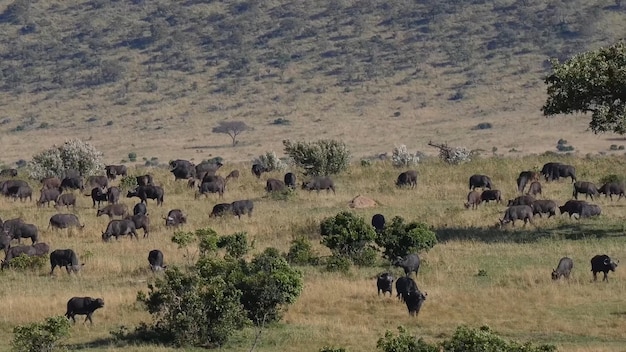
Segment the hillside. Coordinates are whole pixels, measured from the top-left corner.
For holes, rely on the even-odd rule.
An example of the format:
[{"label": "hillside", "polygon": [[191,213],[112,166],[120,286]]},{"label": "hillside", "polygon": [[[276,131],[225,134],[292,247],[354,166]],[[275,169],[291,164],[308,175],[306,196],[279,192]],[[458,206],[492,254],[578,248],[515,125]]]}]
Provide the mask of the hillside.
[{"label": "hillside", "polygon": [[[610,145],[626,143],[615,135],[596,136],[586,130],[589,118],[582,116],[545,119],[539,110],[546,96],[543,78],[549,69],[546,59],[553,57],[565,59],[578,52],[611,43],[625,35],[626,10],[607,0],[601,2],[520,0],[516,1],[433,1],[333,0],[313,2],[265,1],[143,1],[14,0],[0,2],[0,91],[0,140],[4,148],[1,160],[7,165],[73,135],[89,140],[106,153],[107,162],[118,162],[132,151],[143,157],[200,159],[218,155],[231,160],[247,161],[266,150],[282,151],[281,139],[335,138],[344,140],[358,157],[387,152],[397,143],[429,153],[428,139],[508,155],[554,151],[557,140],[566,139],[582,154],[608,151]],[[231,148],[229,136],[212,134],[210,129],[223,119],[244,121],[254,130],[243,133],[237,146]],[[471,129],[486,121],[494,126],[488,130]]]}]

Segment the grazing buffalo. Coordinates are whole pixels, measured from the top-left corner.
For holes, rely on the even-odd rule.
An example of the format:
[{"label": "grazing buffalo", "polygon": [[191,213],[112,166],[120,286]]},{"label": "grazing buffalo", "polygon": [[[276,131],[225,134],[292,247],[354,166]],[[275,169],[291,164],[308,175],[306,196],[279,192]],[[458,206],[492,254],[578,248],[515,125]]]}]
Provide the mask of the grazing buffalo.
[{"label": "grazing buffalo", "polygon": [[87,179],[87,186],[92,188],[95,187],[105,188],[108,187],[108,178],[105,176],[89,176]]},{"label": "grazing buffalo", "polygon": [[533,181],[530,185],[527,195],[530,195],[535,196],[538,194],[542,194],[542,187],[539,181]]},{"label": "grazing buffalo", "polygon": [[31,239],[33,245],[38,242],[39,236],[37,225],[25,223],[20,220],[14,224],[14,225],[4,229],[5,233],[13,239],[17,239],[20,244],[22,238],[27,238]]},{"label": "grazing buffalo", "polygon": [[427,294],[419,291],[410,291],[404,295],[404,300],[406,304],[410,316],[416,316],[418,315],[422,305],[426,298]]},{"label": "grazing buffalo", "polygon": [[15,180],[11,179],[11,180],[4,181],[0,183],[0,191],[3,195],[7,196],[11,196],[17,193],[18,189],[23,186],[28,186],[28,183],[22,180]]},{"label": "grazing buffalo", "polygon": [[573,166],[554,162],[549,162],[551,163],[546,163],[543,167],[541,172],[544,176],[546,181],[559,180],[560,178],[564,178],[571,177],[572,183],[576,182],[576,171]]},{"label": "grazing buffalo", "polygon": [[73,214],[55,214],[50,217],[49,224],[48,228],[57,229],[63,229],[71,227],[76,227],[82,229],[85,225],[81,225],[79,220],[77,216]]},{"label": "grazing buffalo", "polygon": [[12,259],[21,256],[19,255],[34,256],[43,256],[48,254],[49,250],[49,245],[45,243],[39,243],[29,246],[19,246],[11,247],[5,251],[6,255],[4,260],[1,265],[2,269],[9,267]]},{"label": "grazing buffalo", "polygon": [[13,168],[7,168],[9,169],[4,169],[0,171],[0,177],[16,177],[18,174],[17,170]]},{"label": "grazing buffalo", "polygon": [[276,192],[283,191],[286,187],[285,183],[282,181],[277,179],[271,178],[269,178],[266,183],[266,188],[265,188],[267,192]]},{"label": "grazing buffalo", "polygon": [[411,272],[415,272],[417,276],[420,265],[420,257],[416,254],[409,254],[406,258],[398,257],[393,263],[394,266],[403,268],[406,276],[409,276]]},{"label": "grazing buffalo", "polygon": [[76,197],[74,194],[70,193],[66,193],[58,196],[55,202],[55,208],[59,208],[63,206],[66,206],[69,210],[69,206],[72,206],[75,210],[76,204]]},{"label": "grazing buffalo", "polygon": [[613,200],[612,196],[614,195],[618,195],[618,202],[622,197],[626,197],[625,193],[625,189],[624,185],[616,182],[609,182],[611,183],[606,183],[603,185],[597,191],[601,194],[605,194],[605,197],[610,197],[611,200]]},{"label": "grazing buffalo", "polygon": [[199,196],[203,195],[207,197],[209,193],[218,193],[219,198],[223,198],[223,196],[225,189],[225,182],[220,179],[215,181],[209,182],[203,182],[199,187],[194,197],[196,200]]},{"label": "grazing buffalo", "polygon": [[56,202],[59,197],[61,193],[60,193],[59,189],[54,188],[52,189],[42,189],[40,197],[38,201],[37,202],[37,206],[42,206],[45,202],[49,208],[50,202]]},{"label": "grazing buffalo", "polygon": [[143,186],[154,185],[153,179],[152,175],[148,174],[145,175],[137,176],[136,177],[137,185],[139,186]]},{"label": "grazing buffalo", "polygon": [[532,219],[533,215],[533,210],[531,206],[527,205],[513,205],[506,210],[504,215],[502,219],[500,219],[500,226],[503,226],[511,221],[513,227],[516,220],[524,220],[524,228],[529,221],[533,225]]},{"label": "grazing buffalo", "polygon": [[220,162],[214,162],[204,161],[199,164],[195,166],[195,174],[196,176],[202,174],[214,174],[224,165]]},{"label": "grazing buffalo", "polygon": [[16,193],[11,196],[15,199],[14,200],[20,199],[20,201],[25,201],[27,197],[31,202],[32,200],[32,192],[33,192],[32,188],[28,185],[24,186],[21,186],[18,188]]},{"label": "grazing buffalo", "polygon": [[240,174],[239,170],[233,170],[226,176],[225,180],[227,181],[231,179],[235,179],[235,180],[239,178]]},{"label": "grazing buffalo", "polygon": [[121,204],[114,204],[108,205],[103,208],[99,208],[97,211],[97,215],[98,217],[102,215],[107,215],[110,219],[115,216],[125,217],[129,212],[127,204],[123,204],[119,203]]},{"label": "grazing buffalo", "polygon": [[525,195],[517,197],[515,199],[511,200],[508,201],[508,206],[522,205],[526,205],[531,206],[535,199],[533,196],[529,195]]},{"label": "grazing buffalo", "polygon": [[168,212],[168,213],[167,217],[163,218],[165,219],[165,226],[178,226],[183,224],[186,223],[187,219],[185,214],[179,209],[173,209]]},{"label": "grazing buffalo", "polygon": [[491,201],[495,201],[497,203],[502,203],[502,198],[501,191],[499,190],[494,189],[492,190],[488,189],[483,191],[480,195],[481,201],[487,203]]},{"label": "grazing buffalo", "polygon": [[405,295],[409,292],[413,292],[418,291],[418,287],[413,279],[407,276],[400,276],[396,281],[396,290],[397,294],[396,296],[399,300],[404,301]]},{"label": "grazing buffalo", "polygon": [[326,189],[328,194],[332,190],[334,195],[336,194],[335,190],[335,186],[333,180],[326,176],[318,176],[302,184],[302,188],[309,191],[316,190],[319,194],[320,190]]},{"label": "grazing buffalo", "polygon": [[133,235],[138,241],[138,236],[136,232],[135,223],[131,220],[123,219],[121,220],[111,220],[107,226],[106,230],[102,233],[102,237],[103,241],[108,241],[113,235],[118,241],[119,236],[130,235],[132,240]]},{"label": "grazing buffalo", "polygon": [[518,191],[519,193],[523,193],[525,186],[529,183],[527,182],[539,181],[539,176],[541,175],[537,172],[531,171],[521,171],[516,181],[518,187]]},{"label": "grazing buffalo", "polygon": [[240,219],[241,219],[241,215],[249,214],[247,215],[251,218],[254,206],[252,201],[247,199],[245,200],[241,200],[235,201],[231,203],[231,209],[234,214],[235,215]]},{"label": "grazing buffalo", "polygon": [[385,217],[381,214],[376,214],[374,215],[373,215],[371,223],[377,233],[381,233],[384,230],[385,226]]},{"label": "grazing buffalo", "polygon": [[417,184],[417,171],[415,170],[409,170],[399,174],[396,181],[396,185],[397,187],[408,186],[411,188],[415,188]]},{"label": "grazing buffalo", "polygon": [[128,198],[136,197],[140,198],[142,203],[147,203],[147,199],[152,199],[157,201],[157,205],[162,205],[164,197],[164,191],[162,187],[158,186],[150,185],[145,186],[139,186],[133,190],[129,190],[127,194]]},{"label": "grazing buffalo", "polygon": [[573,214],[579,214],[579,218],[582,212],[583,206],[586,204],[590,204],[585,201],[579,200],[568,200],[564,205],[559,207],[559,210],[561,214],[567,213],[571,219]]},{"label": "grazing buffalo", "polygon": [[107,200],[109,204],[116,204],[119,202],[121,194],[121,190],[117,187],[113,186],[108,189],[106,194],[107,196]]},{"label": "grazing buffalo", "polygon": [[598,205],[594,204],[592,204],[586,203],[588,204],[583,204],[581,211],[579,215],[579,219],[582,218],[586,218],[594,216],[599,216],[601,213],[601,209]]},{"label": "grazing buffalo", "polygon": [[217,217],[222,216],[231,211],[232,209],[232,204],[230,203],[219,203],[214,206],[211,213],[210,213],[209,217]]},{"label": "grazing buffalo", "polygon": [[614,261],[607,255],[595,255],[591,260],[591,270],[593,274],[593,280],[597,282],[597,272],[603,272],[604,274],[603,281],[608,281],[608,272],[611,271],[615,272],[615,270],[618,265],[619,261]]},{"label": "grazing buffalo", "polygon": [[469,177],[469,189],[472,190],[476,188],[491,189],[492,189],[493,185],[493,184],[489,176],[485,175],[475,174]]},{"label": "grazing buffalo", "polygon": [[261,174],[268,171],[263,165],[259,164],[253,164],[251,170],[252,174],[254,175],[258,178],[260,178]]},{"label": "grazing buffalo", "polygon": [[194,164],[187,160],[178,159],[170,162],[169,164],[171,168],[170,171],[175,177],[175,180],[194,178],[196,175],[196,169]]},{"label": "grazing buffalo", "polygon": [[472,209],[476,209],[480,204],[482,202],[481,195],[480,193],[474,190],[473,190],[468,193],[467,197],[467,201],[468,202],[464,203],[465,208],[469,208],[472,207]]},{"label": "grazing buffalo", "polygon": [[25,224],[23,220],[20,218],[15,218],[7,220],[6,221],[2,223],[2,232],[6,233],[12,240],[13,236],[13,232],[19,225],[24,224]]},{"label": "grazing buffalo", "polygon": [[49,177],[41,180],[42,188],[43,189],[59,189],[61,186],[61,181],[59,178],[55,177]]},{"label": "grazing buffalo", "polygon": [[0,249],[5,251],[5,256],[6,256],[8,249],[11,248],[10,241],[11,243],[11,237],[3,232],[0,232]]},{"label": "grazing buffalo", "polygon": [[145,238],[149,236],[150,224],[150,220],[148,216],[143,214],[138,214],[134,215],[129,215],[125,217],[125,219],[133,221],[136,230],[143,229],[143,237]]},{"label": "grazing buffalo", "polygon": [[595,184],[591,182],[583,181],[578,181],[574,183],[572,196],[576,199],[578,199],[578,193],[585,194],[585,200],[589,197],[593,200],[595,196],[599,196],[599,192]]},{"label": "grazing buffalo", "polygon": [[555,201],[551,200],[535,200],[532,204],[531,206],[533,210],[533,215],[539,214],[541,218],[543,213],[547,213],[549,214],[548,218],[553,217],[551,216],[556,216],[556,211],[557,205]]},{"label": "grazing buffalo", "polygon": [[379,296],[382,291],[384,297],[386,292],[390,292],[390,296],[392,296],[392,291],[393,283],[394,279],[392,275],[386,272],[381,274],[380,274],[377,279],[377,284],[378,294]]},{"label": "grazing buffalo", "polygon": [[83,191],[84,190],[84,186],[83,181],[80,177],[65,177],[61,182],[60,188],[62,191],[69,190],[79,190]]},{"label": "grazing buffalo", "polygon": [[154,249],[149,252],[148,256],[148,260],[150,267],[150,269],[154,272],[163,270],[167,268],[168,267],[164,265],[164,259],[163,254],[160,250],[156,249]]},{"label": "grazing buffalo", "polygon": [[567,257],[562,257],[564,258],[561,258],[558,264],[556,269],[553,270],[551,275],[552,279],[553,280],[557,280],[562,276],[566,278],[567,279],[569,279],[571,271],[573,268],[573,261],[571,258]]},{"label": "grazing buffalo", "polygon": [[127,167],[124,165],[109,165],[105,166],[106,177],[112,180],[115,180],[118,175],[121,176],[126,176],[127,174]]},{"label": "grazing buffalo", "polygon": [[201,180],[201,183],[212,182],[220,182],[224,184],[226,183],[226,181],[222,176],[213,174],[208,174],[208,173],[204,175]]},{"label": "grazing buffalo", "polygon": [[92,201],[93,203],[92,208],[96,208],[96,202],[99,208],[101,202],[106,202],[108,198],[107,193],[107,192],[104,188],[98,187],[93,187],[91,191],[91,195]]},{"label": "grazing buffalo", "polygon": [[84,264],[79,264],[78,258],[75,252],[71,249],[57,249],[50,253],[50,260],[51,268],[50,275],[53,275],[54,270],[57,266],[60,267],[64,267],[69,275],[73,272],[76,273],[81,269]]},{"label": "grazing buffalo", "polygon": [[140,203],[135,204],[134,208],[133,209],[133,215],[148,215],[147,212],[147,208],[146,204],[140,202]]},{"label": "grazing buffalo", "polygon": [[295,189],[297,180],[296,181],[296,176],[293,172],[289,172],[284,175],[284,182],[286,186],[292,189]]},{"label": "grazing buffalo", "polygon": [[100,308],[104,307],[104,301],[102,298],[80,297],[72,297],[67,303],[67,310],[65,314],[66,317],[76,323],[75,315],[86,315],[84,323],[86,323],[88,319],[90,323],[93,324],[92,317],[94,311]]}]

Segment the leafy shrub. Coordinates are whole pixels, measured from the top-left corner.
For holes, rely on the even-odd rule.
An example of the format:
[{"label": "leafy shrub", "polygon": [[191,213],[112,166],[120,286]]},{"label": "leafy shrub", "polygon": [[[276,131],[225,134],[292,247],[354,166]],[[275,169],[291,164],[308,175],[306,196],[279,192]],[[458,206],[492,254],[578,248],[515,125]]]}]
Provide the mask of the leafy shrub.
[{"label": "leafy shrub", "polygon": [[291,245],[287,254],[286,253],[286,258],[289,263],[299,265],[315,265],[318,263],[319,259],[314,252],[312,247],[312,243],[305,236],[299,236],[293,240],[292,239]]},{"label": "leafy shrub", "polygon": [[345,274],[349,272],[351,265],[351,261],[349,258],[339,255],[334,254],[326,258],[325,267],[327,271],[332,272],[341,272]]},{"label": "leafy shrub", "polygon": [[136,162],[137,158],[137,154],[135,152],[131,152],[128,154],[128,158],[130,162]]},{"label": "leafy shrub", "polygon": [[[193,232],[176,231],[170,240],[174,243],[177,244],[179,249],[184,249],[186,253],[182,256],[186,258],[190,264],[194,261],[197,254],[206,255],[217,252],[218,246],[218,234],[212,229],[207,227],[207,228],[198,229]],[[197,249],[189,248],[192,243],[197,243]]]},{"label": "leafy shrub", "polygon": [[560,139],[557,141],[557,145],[566,145],[568,142],[569,141],[562,139]]},{"label": "leafy shrub", "polygon": [[612,183],[614,182],[623,184],[626,183],[626,176],[614,174],[608,174],[610,175],[603,176],[600,180],[600,185],[602,185],[606,183]]},{"label": "leafy shrub", "polygon": [[83,175],[88,176],[101,173],[104,169],[103,154],[90,144],[79,139],[72,139],[66,141],[62,146],[55,146],[38,154],[33,156],[33,160],[28,165],[30,178],[39,179],[52,176],[60,177],[66,169],[76,169]]},{"label": "leafy shrub", "polygon": [[121,178],[119,187],[123,190],[134,189],[138,184],[135,176],[127,175],[128,176],[124,176]]},{"label": "leafy shrub", "polygon": [[487,122],[482,122],[484,123],[480,123],[473,127],[472,126],[472,130],[479,130],[490,129],[493,127],[491,123]]},{"label": "leafy shrub", "polygon": [[45,256],[29,256],[25,254],[20,254],[19,256],[12,258],[9,262],[9,266],[14,269],[21,270],[29,270],[38,271],[46,265],[48,261]]},{"label": "leafy shrub", "polygon": [[404,257],[408,254],[430,250],[437,242],[436,234],[428,228],[426,224],[422,223],[412,222],[405,224],[403,217],[395,216],[392,220],[376,238],[376,244],[383,249],[383,255],[388,259],[392,260],[398,257]]},{"label": "leafy shrub", "polygon": [[45,352],[62,351],[59,341],[70,335],[70,324],[68,319],[64,316],[56,316],[47,318],[44,322],[37,322],[24,325],[19,325],[13,328],[13,333],[12,350],[15,352]]},{"label": "leafy shrub", "polygon": [[328,175],[337,174],[347,169],[350,159],[350,153],[345,144],[335,140],[319,140],[315,142],[293,142],[289,140],[283,140],[286,154],[289,155],[296,165],[305,170],[305,175]]},{"label": "leafy shrub", "polygon": [[274,119],[271,124],[274,125],[290,125],[291,123],[291,121],[287,119],[279,118],[275,119]]},{"label": "leafy shrub", "polygon": [[438,347],[427,343],[422,339],[418,339],[408,333],[404,327],[400,326],[398,328],[399,333],[396,337],[391,331],[387,330],[384,336],[377,341],[377,348],[384,352],[438,352],[440,351]]},{"label": "leafy shrub", "polygon": [[268,197],[273,200],[280,201],[287,201],[290,199],[294,198],[297,194],[297,192],[293,189],[288,187],[280,191],[273,192],[269,192],[267,196]]},{"label": "leafy shrub", "polygon": [[612,146],[611,144],[609,150],[613,151],[618,150],[618,146],[616,144],[612,144]]},{"label": "leafy shrub", "polygon": [[266,154],[261,155],[253,160],[253,164],[259,164],[266,168],[267,171],[284,171],[287,167],[286,163],[285,163],[277,157],[274,151],[264,153]]},{"label": "leafy shrub", "polygon": [[557,144],[557,145],[556,149],[561,152],[565,152],[572,151],[576,148],[572,147],[574,146],[562,144]]},{"label": "leafy shrub", "polygon": [[217,247],[226,249],[227,254],[236,259],[240,258],[247,254],[250,249],[247,239],[247,232],[238,232],[232,235],[221,237],[217,240]]},{"label": "leafy shrub", "polygon": [[360,164],[363,167],[368,167],[372,165],[372,161],[369,159],[361,159]]},{"label": "leafy shrub", "polygon": [[362,218],[356,216],[350,212],[345,211],[339,213],[335,216],[324,219],[320,225],[320,233],[322,237],[321,243],[328,247],[334,254],[347,257],[355,263],[362,265],[370,265],[374,262],[367,263],[367,258],[372,258],[371,254],[370,245],[376,236],[374,229]]},{"label": "leafy shrub", "polygon": [[418,154],[412,154],[408,152],[406,145],[402,144],[402,145],[394,147],[392,153],[392,162],[393,166],[398,167],[407,167],[415,165],[420,161]]},{"label": "leafy shrub", "polygon": [[471,161],[471,151],[464,147],[454,147],[447,150],[441,149],[439,156],[441,160],[449,164],[456,165]]}]

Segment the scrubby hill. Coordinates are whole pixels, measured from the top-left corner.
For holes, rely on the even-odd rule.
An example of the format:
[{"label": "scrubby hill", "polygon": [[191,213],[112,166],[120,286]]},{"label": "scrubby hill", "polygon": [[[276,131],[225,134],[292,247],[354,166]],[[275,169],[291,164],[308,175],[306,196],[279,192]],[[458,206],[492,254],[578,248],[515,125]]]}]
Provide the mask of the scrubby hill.
[{"label": "scrubby hill", "polygon": [[[546,96],[542,77],[548,72],[547,57],[567,58],[575,53],[611,43],[624,36],[625,11],[614,2],[552,1],[525,0],[513,1],[428,1],[336,0],[311,2],[265,1],[104,1],[53,1],[17,0],[0,2],[0,48],[1,96],[0,134],[6,163],[31,156],[34,152],[71,134],[91,139],[113,163],[133,151],[142,156],[206,158],[210,154],[243,161],[266,150],[282,150],[281,139],[338,138],[350,144],[358,156],[388,151],[396,143],[404,143],[415,149],[426,149],[428,139],[465,145],[469,148],[527,153],[553,150],[559,137],[567,139],[582,153],[607,150],[612,142],[586,132],[587,117],[545,119],[538,111]],[[242,120],[255,129],[241,135],[238,147],[230,148],[228,136],[211,134],[211,128],[221,119]],[[488,131],[471,128],[482,122],[493,124]]]}]

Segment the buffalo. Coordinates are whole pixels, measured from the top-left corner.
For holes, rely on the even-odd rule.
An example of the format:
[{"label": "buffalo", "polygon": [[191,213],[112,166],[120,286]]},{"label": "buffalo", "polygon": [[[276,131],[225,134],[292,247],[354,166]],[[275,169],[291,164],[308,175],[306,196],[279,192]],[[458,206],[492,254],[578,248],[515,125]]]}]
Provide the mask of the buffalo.
[{"label": "buffalo", "polygon": [[6,254],[5,258],[1,265],[2,269],[9,267],[12,259],[21,256],[19,255],[34,256],[43,256],[48,254],[49,250],[49,245],[45,243],[39,243],[29,246],[17,246],[8,248],[5,252]]},{"label": "buffalo", "polygon": [[480,194],[480,198],[482,202],[486,202],[487,203],[491,201],[495,201],[497,203],[502,203],[502,198],[501,191],[496,189],[492,190],[488,189],[486,190],[482,190],[484,191]]},{"label": "buffalo", "polygon": [[115,180],[117,176],[117,175],[122,176],[126,176],[127,174],[127,167],[124,165],[106,165],[105,168],[106,175],[108,179]]},{"label": "buffalo", "polygon": [[42,189],[40,197],[38,201],[37,202],[37,206],[40,206],[46,203],[48,207],[53,200],[56,204],[56,202],[61,193],[60,193],[59,189],[54,188],[52,189]]},{"label": "buffalo", "polygon": [[223,165],[221,162],[217,161],[218,162],[208,161],[204,161],[199,164],[195,166],[195,172],[196,176],[202,174],[215,174]]},{"label": "buffalo", "polygon": [[533,215],[533,210],[531,206],[527,205],[513,205],[506,210],[504,215],[502,219],[500,219],[500,226],[503,226],[511,221],[513,227],[516,220],[524,220],[524,228],[529,221],[533,225],[532,219]]},{"label": "buffalo", "polygon": [[67,310],[65,314],[68,319],[72,319],[76,324],[75,315],[86,315],[84,323],[86,323],[88,319],[90,323],[93,324],[92,317],[94,311],[103,307],[104,307],[104,301],[102,298],[82,297],[72,297],[67,303]]},{"label": "buffalo", "polygon": [[282,181],[277,179],[271,178],[269,178],[266,183],[266,188],[265,188],[267,192],[276,192],[283,191],[286,187],[285,183]]},{"label": "buffalo", "polygon": [[31,201],[32,201],[32,188],[28,185],[24,186],[21,186],[18,188],[16,193],[11,196],[15,199],[14,200],[20,199],[20,201],[25,201],[26,197],[27,198]]},{"label": "buffalo", "polygon": [[147,212],[147,205],[141,202],[136,204],[135,205],[133,208],[133,215],[140,215],[138,214],[144,215],[148,215]]},{"label": "buffalo", "polygon": [[261,174],[268,171],[263,165],[259,164],[253,164],[251,170],[252,174],[254,175],[258,178],[260,178]]},{"label": "buffalo", "polygon": [[472,190],[476,188],[491,189],[493,188],[493,184],[489,176],[485,175],[475,174],[469,177],[469,189]]},{"label": "buffalo", "polygon": [[555,201],[551,200],[535,200],[532,204],[531,206],[533,210],[533,215],[539,214],[541,218],[543,213],[547,213],[549,214],[548,218],[553,217],[551,216],[556,216],[556,211],[557,205]]},{"label": "buffalo", "polygon": [[419,291],[410,291],[403,296],[404,300],[406,304],[410,316],[416,316],[418,315],[422,305],[426,298],[427,294],[423,293]]},{"label": "buffalo", "polygon": [[143,229],[143,237],[145,238],[149,236],[150,226],[150,220],[148,216],[143,214],[138,214],[134,215],[129,215],[125,217],[125,219],[133,221],[136,230]]},{"label": "buffalo", "polygon": [[468,193],[467,197],[467,201],[468,202],[464,203],[465,208],[469,208],[472,207],[472,209],[476,209],[480,204],[482,202],[481,195],[480,193],[474,190],[473,190]]},{"label": "buffalo", "polygon": [[164,197],[164,191],[162,187],[158,186],[150,185],[145,186],[139,186],[133,190],[129,190],[127,194],[127,198],[137,197],[140,198],[142,203],[147,203],[147,199],[152,199],[157,201],[157,205],[162,205]]},{"label": "buffalo", "polygon": [[616,182],[609,182],[611,183],[606,183],[599,188],[598,191],[601,194],[605,194],[605,197],[610,197],[611,201],[613,200],[612,196],[614,195],[618,195],[618,202],[622,197],[626,197],[625,193],[625,189],[624,185]]},{"label": "buffalo", "polygon": [[69,206],[72,206],[75,210],[76,204],[76,197],[74,194],[70,193],[66,193],[64,194],[60,194],[57,198],[55,202],[55,208],[59,208],[63,206],[66,206],[69,210]]},{"label": "buffalo", "polygon": [[90,176],[87,178],[87,182],[86,182],[88,187],[97,187],[104,188],[108,187],[108,178],[105,176]]},{"label": "buffalo", "polygon": [[377,279],[377,283],[378,295],[382,292],[384,296],[386,292],[390,292],[390,296],[392,295],[392,291],[393,283],[394,279],[392,275],[386,272],[381,274],[380,274]]},{"label": "buffalo", "polygon": [[567,257],[562,257],[564,258],[561,258],[558,264],[556,269],[553,270],[551,275],[552,279],[553,280],[557,280],[562,276],[566,278],[567,279],[569,279],[571,271],[573,268],[573,261],[571,258]]},{"label": "buffalo", "polygon": [[32,224],[25,223],[20,220],[12,226],[4,228],[5,233],[13,239],[17,239],[20,244],[22,238],[29,238],[33,244],[37,243],[39,238],[39,234],[38,229],[36,225]]},{"label": "buffalo", "polygon": [[168,267],[164,265],[164,261],[163,254],[160,250],[156,249],[154,249],[149,252],[148,256],[148,260],[150,267],[150,268],[153,272],[163,270],[167,268]]},{"label": "buffalo", "polygon": [[381,233],[384,230],[385,226],[385,217],[381,214],[374,214],[372,218],[371,223],[377,233]]},{"label": "buffalo", "polygon": [[219,203],[214,206],[211,213],[210,213],[209,217],[216,217],[225,215],[226,213],[231,211],[232,209],[232,204],[230,203]]},{"label": "buffalo", "polygon": [[84,190],[84,186],[83,181],[80,177],[65,177],[61,182],[61,184],[59,188],[63,191],[68,190],[79,190],[83,191]]},{"label": "buffalo", "polygon": [[235,201],[231,203],[231,209],[234,214],[235,215],[240,219],[241,219],[241,215],[245,215],[246,213],[251,218],[254,206],[254,205],[252,201],[247,199],[245,200],[241,200]]},{"label": "buffalo", "polygon": [[526,205],[531,206],[535,199],[533,196],[529,195],[525,195],[517,197],[515,199],[511,200],[508,201],[508,206],[522,205]]},{"label": "buffalo", "polygon": [[102,237],[103,241],[108,241],[113,235],[118,241],[119,236],[130,235],[132,240],[133,235],[138,241],[138,234],[137,236],[135,225],[133,221],[128,219],[124,219],[120,220],[111,220],[107,226],[106,230],[102,233]]},{"label": "buffalo", "polygon": [[539,181],[533,181],[530,185],[527,195],[530,195],[535,196],[538,194],[542,194],[542,187]]},{"label": "buffalo", "polygon": [[148,174],[145,175],[137,176],[136,177],[137,185],[139,186],[143,186],[154,185],[154,183],[152,175]]},{"label": "buffalo", "polygon": [[615,272],[615,270],[618,265],[619,261],[613,261],[609,256],[604,254],[605,255],[598,255],[594,256],[591,260],[591,270],[593,274],[593,281],[597,281],[597,272],[603,272],[604,274],[603,281],[608,281],[608,272],[611,271]]},{"label": "buffalo", "polygon": [[285,174],[284,177],[283,181],[286,186],[290,188],[295,189],[297,180],[296,181],[296,176],[293,172],[289,172]]},{"label": "buffalo", "polygon": [[411,188],[415,188],[417,184],[417,171],[415,170],[409,170],[399,174],[396,181],[396,185],[397,187],[408,186]]},{"label": "buffalo", "polygon": [[409,276],[411,272],[415,272],[417,276],[420,265],[420,257],[416,254],[409,254],[406,258],[398,257],[393,263],[394,266],[403,268],[406,276]]},{"label": "buffalo", "polygon": [[227,181],[231,179],[235,179],[235,180],[239,178],[240,174],[239,170],[233,170],[226,176],[225,180]]},{"label": "buffalo", "polygon": [[194,197],[196,200],[200,196],[204,194],[206,198],[209,193],[218,193],[219,198],[223,198],[223,196],[225,189],[225,182],[219,178],[218,180],[210,182],[203,182],[199,187],[197,192]]},{"label": "buffalo", "polygon": [[578,193],[585,194],[585,200],[589,197],[593,200],[595,196],[599,196],[599,192],[595,184],[591,182],[583,181],[578,181],[574,183],[572,196],[576,199],[578,199]]},{"label": "buffalo", "polygon": [[41,180],[42,188],[43,189],[59,189],[61,186],[61,181],[59,178],[55,177],[49,177]]},{"label": "buffalo", "polygon": [[107,215],[110,219],[115,216],[125,217],[129,212],[127,204],[123,204],[119,203],[121,204],[111,204],[97,210],[97,215],[98,217],[102,215]]},{"label": "buffalo", "polygon": [[319,194],[320,190],[326,189],[328,194],[332,190],[334,195],[335,193],[336,195],[334,181],[330,178],[325,176],[318,176],[310,180],[302,183],[302,188],[309,191],[316,190]]},{"label": "buffalo", "polygon": [[546,181],[559,180],[557,179],[571,177],[572,183],[576,182],[576,171],[574,167],[570,165],[563,164],[555,162],[549,162],[544,165],[541,172],[544,176]]},{"label": "buffalo", "polygon": [[584,204],[589,204],[585,201],[579,200],[568,200],[564,205],[559,207],[559,210],[561,214],[567,213],[571,218],[573,214],[578,214],[580,218],[580,216]]},{"label": "buffalo", "polygon": [[57,266],[64,267],[69,275],[73,272],[76,273],[81,269],[84,264],[79,264],[78,258],[75,252],[71,249],[57,249],[50,253],[50,260],[51,268],[50,275],[53,275],[54,270]]},{"label": "buffalo", "polygon": [[187,219],[185,214],[179,209],[173,209],[168,212],[168,213],[167,217],[163,219],[165,219],[165,226],[178,226],[183,224],[186,223]]},{"label": "buffalo", "polygon": [[419,291],[416,282],[411,278],[407,276],[400,276],[396,281],[396,290],[397,294],[396,296],[399,300],[404,301],[404,296],[409,292]]},{"label": "buffalo", "polygon": [[28,184],[28,183],[22,180],[15,180],[11,179],[11,180],[4,181],[0,183],[0,192],[4,195],[10,197],[15,196],[17,193],[20,187],[30,186]]},{"label": "buffalo", "polygon": [[55,214],[50,217],[49,224],[48,228],[57,229],[63,229],[71,227],[76,227],[82,229],[86,225],[81,225],[77,216],[73,214]]},{"label": "buffalo", "polygon": [[107,193],[107,191],[103,188],[99,187],[96,187],[92,188],[91,192],[92,204],[93,202],[92,208],[96,208],[96,202],[99,208],[101,202],[106,202],[108,198]]},{"label": "buffalo", "polygon": [[11,248],[10,241],[11,243],[11,237],[7,234],[3,232],[0,232],[0,249],[5,251],[5,256],[6,256],[8,249]]},{"label": "buffalo", "polygon": [[601,209],[598,205],[594,204],[592,204],[586,203],[588,204],[583,204],[582,207],[581,211],[579,215],[579,219],[582,218],[586,218],[594,216],[599,216],[601,213]]},{"label": "buffalo", "polygon": [[527,182],[539,181],[539,173],[532,171],[521,171],[516,181],[518,187],[518,191],[519,193],[523,193],[525,186],[529,183]]},{"label": "buffalo", "polygon": [[186,179],[192,178],[196,176],[196,169],[194,164],[187,160],[178,159],[170,162],[169,164],[171,168],[170,171],[175,177],[175,180]]},{"label": "buffalo", "polygon": [[106,194],[107,196],[107,200],[109,204],[116,204],[118,203],[120,199],[121,191],[118,187],[113,186],[108,189]]}]

